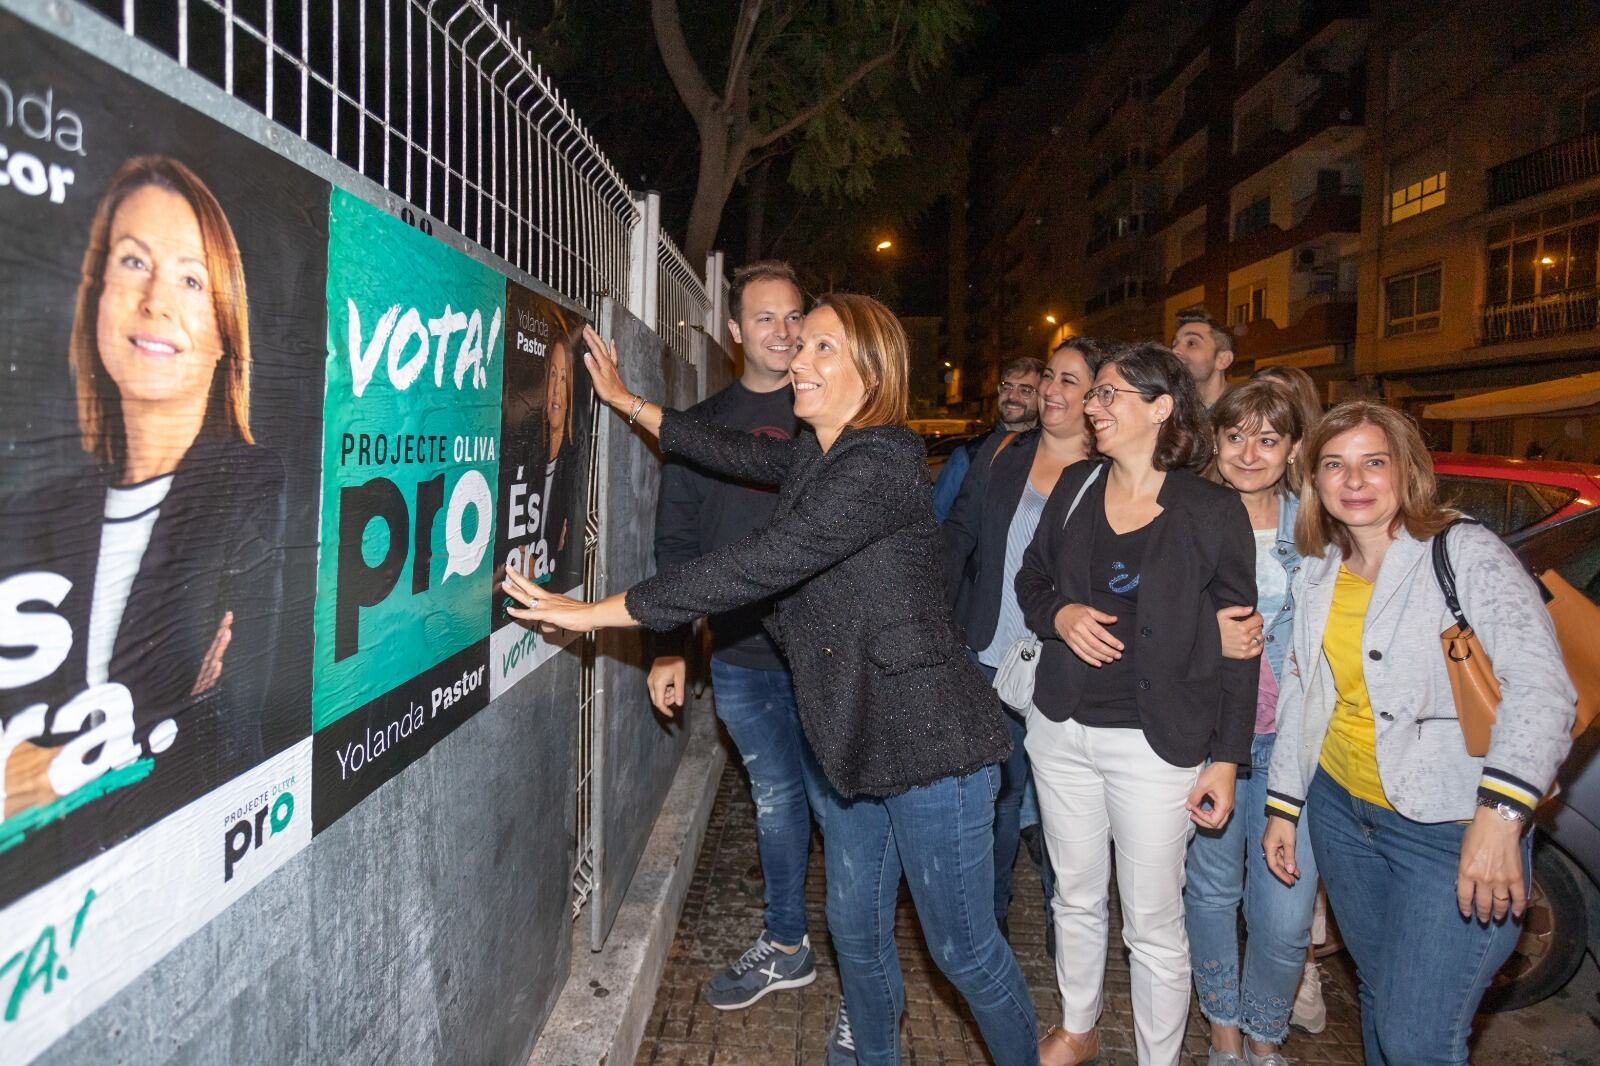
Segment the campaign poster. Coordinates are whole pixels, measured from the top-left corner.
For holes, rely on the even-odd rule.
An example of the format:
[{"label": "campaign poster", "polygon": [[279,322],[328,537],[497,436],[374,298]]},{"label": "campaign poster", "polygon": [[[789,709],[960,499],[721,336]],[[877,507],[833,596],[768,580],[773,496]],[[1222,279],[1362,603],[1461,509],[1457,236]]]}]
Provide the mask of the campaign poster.
[{"label": "campaign poster", "polygon": [[[0,12],[0,569],[0,1045],[8,1062],[24,1059],[196,929],[309,839],[309,777],[292,767],[311,735],[311,635],[319,515],[328,185],[244,137],[12,16]],[[250,856],[225,867],[227,833],[250,801],[240,791],[294,793],[251,834]],[[72,961],[92,944],[93,964]]]},{"label": "campaign poster", "polygon": [[[577,314],[514,283],[508,283],[499,496],[495,549],[500,568],[516,570],[546,588],[575,597],[582,597],[592,433],[592,386],[583,365],[585,320]],[[505,613],[506,599],[492,589],[491,698],[496,698],[556,654],[574,635],[569,633],[546,634],[517,622]]]},{"label": "campaign poster", "polygon": [[313,701],[315,827],[328,825],[488,703],[488,656],[504,354],[506,280],[502,275],[349,194],[335,189],[330,205],[327,283],[327,340],[323,440],[322,540],[318,566]]}]

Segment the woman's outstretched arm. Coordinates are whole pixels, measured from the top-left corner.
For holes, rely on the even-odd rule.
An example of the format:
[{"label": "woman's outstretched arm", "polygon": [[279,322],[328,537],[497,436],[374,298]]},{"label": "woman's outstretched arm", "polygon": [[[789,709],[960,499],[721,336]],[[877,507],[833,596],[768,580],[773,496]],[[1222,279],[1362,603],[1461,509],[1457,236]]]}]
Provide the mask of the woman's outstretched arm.
[{"label": "woman's outstretched arm", "polygon": [[592,327],[583,329],[587,347],[584,360],[600,400],[623,417],[659,439],[662,447],[714,473],[768,485],[780,484],[793,462],[794,441],[768,438],[705,423],[678,411],[666,412],[662,406],[634,394],[621,379],[616,344],[604,342]]}]

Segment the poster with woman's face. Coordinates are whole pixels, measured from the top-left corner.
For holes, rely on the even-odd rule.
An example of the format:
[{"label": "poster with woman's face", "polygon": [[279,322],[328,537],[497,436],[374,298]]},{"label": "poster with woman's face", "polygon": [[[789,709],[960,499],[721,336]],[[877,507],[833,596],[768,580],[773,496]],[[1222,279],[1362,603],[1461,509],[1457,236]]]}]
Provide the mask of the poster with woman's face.
[{"label": "poster with woman's face", "polygon": [[5,16],[0,16],[0,170],[0,293],[0,348],[5,354],[0,404],[0,662],[0,907],[271,760],[309,735],[310,631],[316,549],[328,190],[325,184],[209,119]]},{"label": "poster with woman's face", "polygon": [[[584,319],[553,301],[512,283],[507,286],[508,325],[505,343],[505,381],[502,402],[500,481],[495,546],[498,575],[513,568],[542,586],[568,595],[580,595],[583,584],[584,539],[589,503],[592,386],[582,366]],[[506,615],[503,597],[495,596],[491,644],[492,694],[498,695],[547,659],[562,640],[521,627]]]}]

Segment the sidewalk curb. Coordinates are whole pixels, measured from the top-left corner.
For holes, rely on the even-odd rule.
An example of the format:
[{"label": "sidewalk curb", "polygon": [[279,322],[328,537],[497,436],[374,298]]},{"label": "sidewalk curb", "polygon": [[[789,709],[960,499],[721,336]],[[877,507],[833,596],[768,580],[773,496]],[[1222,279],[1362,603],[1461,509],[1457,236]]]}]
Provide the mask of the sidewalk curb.
[{"label": "sidewalk curb", "polygon": [[689,708],[690,738],[603,952],[590,952],[588,921],[577,922],[573,929],[571,970],[562,992],[528,1060],[528,1066],[620,1066],[633,1063],[641,1045],[705,835],[726,757],[708,695]]}]

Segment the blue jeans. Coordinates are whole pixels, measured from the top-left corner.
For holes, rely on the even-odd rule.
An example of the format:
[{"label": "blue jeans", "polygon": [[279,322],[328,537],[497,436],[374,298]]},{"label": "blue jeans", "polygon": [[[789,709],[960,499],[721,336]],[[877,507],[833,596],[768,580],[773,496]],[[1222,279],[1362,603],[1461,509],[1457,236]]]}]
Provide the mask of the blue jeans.
[{"label": "blue jeans", "polygon": [[[1314,851],[1304,832],[1309,819],[1302,817],[1296,860],[1303,874],[1292,889],[1277,879],[1267,867],[1261,845],[1266,826],[1265,804],[1268,772],[1276,734],[1256,735],[1252,747],[1252,766],[1237,779],[1234,813],[1221,831],[1199,830],[1189,848],[1184,899],[1192,968],[1202,1014],[1213,1023],[1240,1028],[1247,1036],[1268,1044],[1283,1044],[1309,941],[1318,877]],[[1241,982],[1237,914],[1242,903],[1247,933]]]},{"label": "blue jeans", "polygon": [[[1420,823],[1354,797],[1320,769],[1309,791],[1305,808],[1329,903],[1358,971],[1364,1046],[1367,1066],[1426,1066],[1430,1064],[1467,1065],[1467,1041],[1479,1000],[1520,936],[1520,923],[1510,919],[1486,924],[1459,914],[1455,884],[1465,823]],[[1530,877],[1531,835],[1523,837],[1521,850],[1524,878]]]},{"label": "blue jeans", "polygon": [[[1024,747],[1026,728],[1022,720],[1007,711],[1006,720],[1013,742],[1012,752],[1000,766],[1001,780],[996,805],[994,829],[994,906],[997,923],[1006,921],[1013,895],[1013,870],[1020,843],[1021,827],[1040,824],[1036,797],[1033,793],[1031,776]],[[1047,924],[1051,921],[1051,902],[1054,886],[1054,874],[1046,854],[1040,868],[1045,919]],[[970,656],[989,681],[993,682],[997,669],[977,662],[976,656],[969,651]]]},{"label": "blue jeans", "polygon": [[997,1066],[1037,1066],[1036,1020],[1031,994],[1011,950],[1000,935],[991,904],[993,881],[993,820],[1001,770],[990,765],[963,777],[951,776],[888,798],[834,799],[826,817],[827,915],[861,1066],[898,1066],[899,1028],[905,997],[894,931],[898,888],[903,876],[907,879],[926,942],[938,966],[965,998]]},{"label": "blue jeans", "polygon": [[799,945],[807,930],[804,894],[814,811],[820,827],[829,788],[800,725],[790,673],[737,666],[712,658],[711,671],[716,712],[728,730],[749,776],[756,813],[758,850],[765,887],[765,924],[773,940],[782,945]]}]

